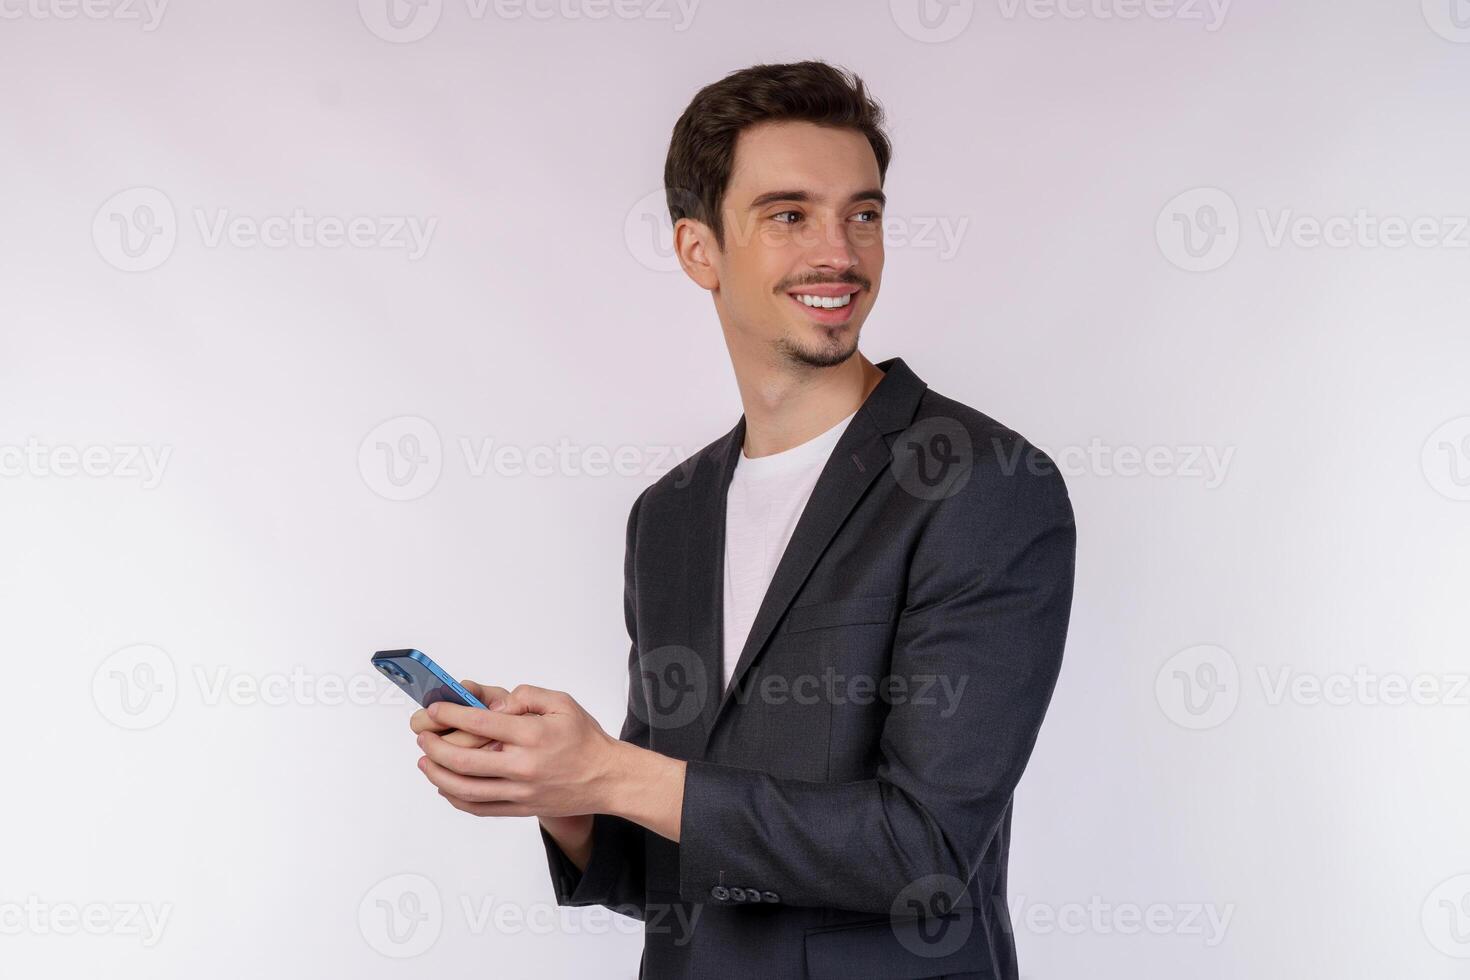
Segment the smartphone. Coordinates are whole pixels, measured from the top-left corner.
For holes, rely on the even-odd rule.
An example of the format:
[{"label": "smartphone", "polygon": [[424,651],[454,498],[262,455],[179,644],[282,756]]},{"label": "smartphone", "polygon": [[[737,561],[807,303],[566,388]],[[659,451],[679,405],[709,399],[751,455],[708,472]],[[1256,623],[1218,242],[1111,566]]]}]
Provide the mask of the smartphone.
[{"label": "smartphone", "polygon": [[470,707],[485,708],[482,703],[425,654],[415,649],[376,652],[370,660],[377,669],[421,705],[426,707],[441,700]]}]

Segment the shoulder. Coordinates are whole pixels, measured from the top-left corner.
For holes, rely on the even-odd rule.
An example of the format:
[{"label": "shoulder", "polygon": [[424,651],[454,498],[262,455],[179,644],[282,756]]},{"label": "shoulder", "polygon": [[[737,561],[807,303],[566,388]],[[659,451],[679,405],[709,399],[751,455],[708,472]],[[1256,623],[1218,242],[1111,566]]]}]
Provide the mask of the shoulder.
[{"label": "shoulder", "polygon": [[[931,481],[948,465],[948,484],[934,494],[936,500],[953,501],[948,510],[976,513],[1006,512],[1015,517],[1065,510],[1070,519],[1069,491],[1060,469],[1046,451],[1015,430],[979,410],[929,389],[921,397],[912,423],[897,435],[893,448],[896,473],[902,483],[910,471],[927,465],[927,478]],[[908,482],[918,482],[915,473]]]},{"label": "shoulder", "polygon": [[631,505],[629,516],[630,534],[641,518],[658,515],[658,523],[670,521],[685,513],[697,495],[695,489],[696,483],[707,486],[709,481],[715,479],[722,459],[733,435],[732,430],[699,450],[681,459],[652,483],[644,486]]}]

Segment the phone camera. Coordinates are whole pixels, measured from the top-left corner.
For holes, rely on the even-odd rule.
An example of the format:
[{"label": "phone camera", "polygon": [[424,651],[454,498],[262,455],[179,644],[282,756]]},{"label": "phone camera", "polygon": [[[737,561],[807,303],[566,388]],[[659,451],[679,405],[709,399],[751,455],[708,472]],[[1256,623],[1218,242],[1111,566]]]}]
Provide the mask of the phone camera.
[{"label": "phone camera", "polygon": [[397,682],[407,684],[412,684],[412,679],[408,673],[400,666],[390,661],[378,661],[374,664],[382,673]]}]

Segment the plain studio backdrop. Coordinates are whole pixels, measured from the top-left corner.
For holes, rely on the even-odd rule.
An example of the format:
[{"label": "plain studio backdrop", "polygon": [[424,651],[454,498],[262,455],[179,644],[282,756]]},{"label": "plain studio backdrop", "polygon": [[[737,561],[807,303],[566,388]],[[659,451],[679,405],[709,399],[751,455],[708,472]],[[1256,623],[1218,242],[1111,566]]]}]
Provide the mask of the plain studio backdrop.
[{"label": "plain studio backdrop", "polygon": [[13,977],[634,976],[641,942],[636,924],[604,910],[557,910],[533,821],[474,819],[450,808],[416,770],[408,707],[367,664],[374,649],[418,646],[461,677],[566,689],[615,731],[626,699],[622,564],[627,509],[643,486],[732,427],[741,408],[710,298],[673,267],[660,180],[672,123],[699,87],[747,64],[822,58],[861,73],[891,115],[887,272],[861,347],[873,361],[899,354],[936,390],[980,408],[1050,451],[1064,468],[1079,526],[1077,589],[1062,680],[1016,800],[1010,898],[1023,972],[1028,978],[1452,978],[1470,968],[1470,696],[1465,620],[1470,540],[1470,125],[1470,10],[1447,0],[833,2],[427,0],[423,3],[0,0],[0,553],[5,791],[0,862],[0,972]]}]

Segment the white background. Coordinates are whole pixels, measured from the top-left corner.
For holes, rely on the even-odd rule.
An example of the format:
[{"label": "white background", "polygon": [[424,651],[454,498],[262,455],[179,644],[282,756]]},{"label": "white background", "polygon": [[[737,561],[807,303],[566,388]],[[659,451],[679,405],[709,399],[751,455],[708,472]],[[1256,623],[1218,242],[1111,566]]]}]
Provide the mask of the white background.
[{"label": "white background", "polygon": [[[900,354],[925,381],[1064,455],[1079,528],[1078,575],[1064,674],[1017,801],[1010,884],[1023,974],[1036,978],[1455,978],[1470,961],[1470,866],[1465,554],[1470,541],[1470,235],[1454,219],[1470,213],[1470,38],[1450,3],[1240,0],[1219,13],[1202,4],[960,2],[919,22],[914,3],[763,2],[643,3],[599,20],[591,6],[428,4],[395,33],[378,3],[173,2],[151,24],[142,5],[64,19],[64,0],[3,0],[0,45],[0,617],[10,669],[0,690],[7,794],[0,820],[0,967],[8,976],[633,976],[642,937],[604,912],[558,916],[533,823],[477,820],[450,809],[420,775],[403,702],[378,703],[372,650],[417,645],[464,677],[566,689],[614,729],[625,699],[621,578],[624,520],[639,489],[732,426],[741,410],[712,306],[650,237],[670,128],[699,86],[752,63],[822,57],[860,72],[890,113],[892,140],[887,276],[861,346],[873,361]],[[311,219],[434,222],[427,249],[212,240],[219,217],[259,224],[299,209]],[[1429,244],[1388,247],[1357,229],[1339,246],[1311,244],[1310,221],[1432,219]],[[475,462],[486,441],[526,453],[571,447],[543,476]],[[416,433],[424,470],[401,489],[388,482],[386,459]],[[427,916],[407,943],[382,925],[407,890]],[[119,219],[166,231],[175,228],[124,254]],[[591,475],[598,453],[621,451],[629,474]],[[1154,449],[1154,473],[1124,475],[1128,453]],[[1339,704],[1310,693],[1359,672]],[[169,453],[157,480],[128,454]],[[1437,693],[1395,704],[1395,678]],[[128,906],[168,917],[152,934]],[[93,476],[65,462],[93,448]],[[1229,461],[1214,475],[1191,454]]]}]

